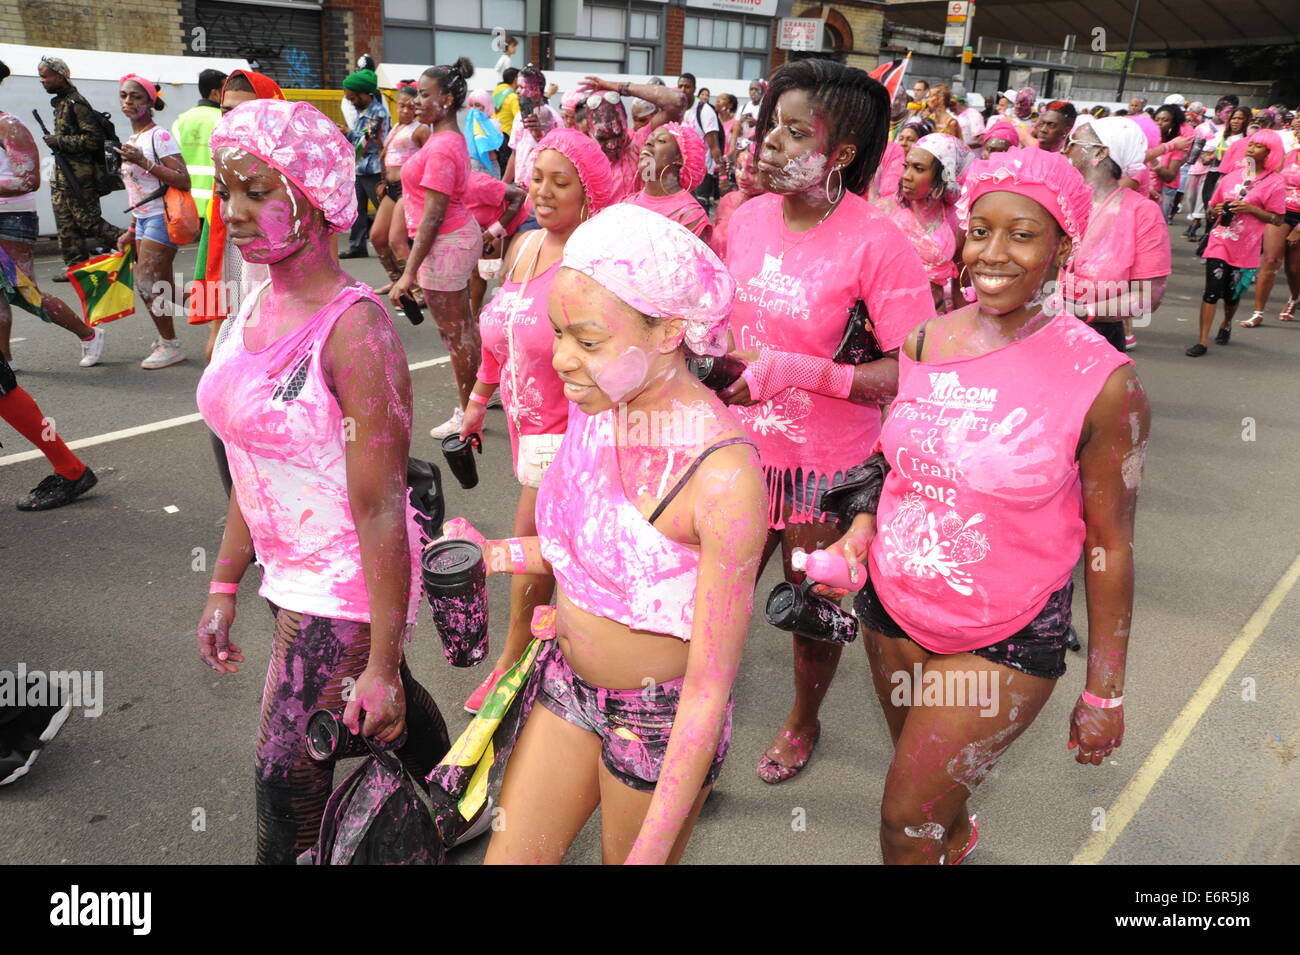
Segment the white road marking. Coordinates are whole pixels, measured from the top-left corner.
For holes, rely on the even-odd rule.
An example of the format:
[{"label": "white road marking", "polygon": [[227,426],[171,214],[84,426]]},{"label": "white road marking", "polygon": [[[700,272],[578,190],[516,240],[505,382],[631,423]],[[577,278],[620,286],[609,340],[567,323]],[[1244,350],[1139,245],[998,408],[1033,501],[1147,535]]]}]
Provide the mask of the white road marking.
[{"label": "white road marking", "polygon": [[[68,448],[75,450],[177,427],[201,421],[201,414],[193,413],[67,442]],[[0,457],[0,467],[42,458],[43,454],[38,448]],[[449,356],[413,363],[407,366],[411,372],[431,367],[449,363]]]}]

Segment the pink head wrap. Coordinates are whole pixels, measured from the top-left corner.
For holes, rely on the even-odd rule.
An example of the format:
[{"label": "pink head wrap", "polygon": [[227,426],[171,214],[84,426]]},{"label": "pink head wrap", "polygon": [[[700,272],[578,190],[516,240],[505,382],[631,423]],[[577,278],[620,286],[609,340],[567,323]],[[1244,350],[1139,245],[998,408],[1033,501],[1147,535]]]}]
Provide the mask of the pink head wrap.
[{"label": "pink head wrap", "polygon": [[135,73],[129,73],[122,76],[119,81],[119,85],[129,81],[135,82],[141,86],[145,92],[149,100],[151,106],[158,98],[157,88],[152,82],[140,75]]},{"label": "pink head wrap", "polygon": [[1272,129],[1261,129],[1247,138],[1246,143],[1247,148],[1254,143],[1263,143],[1269,150],[1269,155],[1265,161],[1262,172],[1273,172],[1281,168],[1285,155],[1284,144],[1279,134]]},{"label": "pink head wrap", "polygon": [[1131,114],[1126,117],[1137,124],[1145,134],[1148,144],[1148,148],[1153,148],[1160,145],[1162,132],[1152,117],[1143,110]]},{"label": "pink head wrap", "polygon": [[699,134],[692,128],[679,123],[664,123],[661,129],[670,133],[676,141],[682,160],[682,166],[678,181],[684,190],[691,191],[703,182],[706,168],[706,147]]},{"label": "pink head wrap", "polygon": [[950,201],[955,201],[960,191],[959,179],[969,162],[971,155],[969,148],[957,138],[945,133],[933,133],[922,137],[913,145],[911,149],[922,149],[934,156],[940,165],[940,174],[945,187],[946,198]]},{"label": "pink head wrap", "polygon": [[466,98],[466,105],[472,108],[478,109],[484,112],[490,116],[494,111],[491,94],[483,90],[476,90],[469,93]]},{"label": "pink head wrap", "polygon": [[349,231],[357,215],[355,176],[355,150],[333,122],[309,103],[269,99],[254,99],[241,104],[220,118],[209,142],[214,155],[222,148],[241,150],[261,158],[293,183],[323,215],[332,232]]},{"label": "pink head wrap", "polygon": [[587,98],[587,94],[580,90],[574,90],[567,93],[562,97],[561,104],[561,108],[576,111]]},{"label": "pink head wrap", "polygon": [[533,159],[544,150],[554,150],[566,157],[575,167],[587,198],[590,213],[594,214],[611,203],[614,198],[614,183],[610,164],[599,144],[588,136],[575,129],[562,128],[553,130],[545,135],[539,143]]},{"label": "pink head wrap", "polygon": [[619,202],[579,226],[566,242],[561,266],[586,274],[627,305],[650,318],[684,318],[686,347],[696,355],[719,356],[726,352],[728,325],[737,284],[713,251],[681,224],[640,206]]},{"label": "pink head wrap", "polygon": [[962,229],[968,228],[971,211],[976,201],[986,193],[1000,191],[1012,192],[1033,199],[1048,211],[1077,246],[1086,228],[1091,208],[1092,194],[1083,177],[1064,155],[1039,149],[1013,148],[1007,151],[993,154],[989,159],[975,161],[967,171],[964,188],[955,209]]},{"label": "pink head wrap", "polygon": [[997,138],[1016,146],[1019,142],[1019,137],[1015,125],[1004,119],[999,119],[987,128],[982,137],[982,143],[987,143],[992,139]]}]

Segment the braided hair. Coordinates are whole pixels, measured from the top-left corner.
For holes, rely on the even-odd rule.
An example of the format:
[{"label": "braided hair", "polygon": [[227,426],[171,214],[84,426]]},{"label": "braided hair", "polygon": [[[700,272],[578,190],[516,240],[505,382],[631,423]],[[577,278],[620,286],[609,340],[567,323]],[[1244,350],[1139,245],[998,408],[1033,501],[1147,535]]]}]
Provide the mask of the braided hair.
[{"label": "braided hair", "polygon": [[885,87],[862,70],[825,59],[811,58],[786,63],[774,72],[760,108],[756,140],[770,132],[777,103],[784,93],[799,89],[807,94],[829,127],[828,146],[848,141],[857,147],[852,161],[842,169],[845,188],[862,195],[877,169],[887,142],[890,113],[889,97]]},{"label": "braided hair", "polygon": [[434,66],[426,69],[422,75],[437,82],[441,93],[452,96],[452,110],[457,111],[463,107],[468,91],[467,81],[473,75],[474,69],[472,64],[467,58],[461,57],[455,64]]}]

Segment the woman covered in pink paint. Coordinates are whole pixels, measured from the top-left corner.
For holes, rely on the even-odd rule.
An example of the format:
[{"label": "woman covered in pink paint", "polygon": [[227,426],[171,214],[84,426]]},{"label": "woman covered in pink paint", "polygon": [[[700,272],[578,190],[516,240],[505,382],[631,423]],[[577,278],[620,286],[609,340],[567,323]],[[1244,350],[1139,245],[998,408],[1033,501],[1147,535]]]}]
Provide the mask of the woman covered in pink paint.
[{"label": "woman covered in pink paint", "polygon": [[1250,284],[1247,271],[1259,269],[1266,226],[1285,224],[1286,185],[1280,170],[1284,159],[1281,137],[1272,130],[1259,130],[1248,137],[1244,159],[1222,176],[1210,201],[1209,214],[1216,223],[1210,231],[1203,254],[1206,264],[1206,282],[1200,312],[1200,338],[1184,352],[1189,357],[1201,357],[1208,352],[1209,335],[1219,300],[1224,302],[1224,318],[1215,339],[1217,345],[1230,344],[1231,324],[1243,291]]},{"label": "woman covered in pink paint", "polygon": [[392,745],[408,734],[399,753],[412,773],[427,774],[448,749],[447,731],[437,707],[405,667],[402,647],[416,619],[420,538],[405,483],[413,404],[405,353],[384,303],[339,268],[330,234],[348,231],[357,216],[353,149],[331,121],[308,103],[257,99],[234,108],[217,123],[211,143],[228,241],[249,261],[267,264],[271,276],[223,327],[197,392],[199,411],[225,445],[234,484],[209,597],[198,626],[198,654],[218,674],[236,673],[245,656],[231,638],[236,592],[255,551],[262,570],[260,593],[274,608],[274,635],[263,697],[256,765],[258,863],[290,864],[316,841],[333,771],[310,761],[303,742],[307,718],[316,709],[343,709],[348,728]]},{"label": "woman covered in pink paint", "polygon": [[625,202],[610,207],[573,231],[551,290],[548,309],[555,338],[553,364],[571,404],[566,436],[537,496],[537,538],[485,542],[488,568],[513,568],[516,574],[555,574],[557,606],[534,619],[534,633],[545,640],[531,680],[535,700],[506,768],[498,804],[509,823],[493,834],[487,863],[558,863],[599,804],[606,863],[676,863],[726,756],[731,730],[731,693],[752,611],[752,594],[764,538],[763,489],[754,448],[724,407],[686,368],[687,354],[718,356],[724,352],[734,284],[720,260],[682,225]]},{"label": "woman covered in pink paint", "polygon": [[[679,92],[660,85],[610,82],[595,76],[587,76],[579,87],[588,94],[584,104],[583,122],[586,132],[600,144],[611,166],[616,201],[622,201],[638,193],[645,184],[640,171],[640,158],[643,147],[655,129],[667,122],[680,122],[685,105]],[[652,104],[655,108],[649,119],[635,131],[631,131],[622,98],[629,96]]]},{"label": "woman covered in pink paint", "polygon": [[624,201],[660,214],[683,225],[704,242],[709,243],[713,229],[706,212],[691,192],[704,180],[706,148],[703,141],[695,130],[685,124],[667,123],[653,132],[641,150],[639,170],[643,181],[642,190]]},{"label": "woman covered in pink paint", "polygon": [[390,282],[376,290],[377,294],[386,294],[404,271],[410,248],[402,202],[401,170],[406,161],[419,151],[429,137],[430,129],[418,120],[416,115],[417,83],[411,79],[398,83],[396,98],[397,123],[388,134],[381,152],[383,178],[380,184],[380,201],[371,230],[370,239]]},{"label": "woman covered in pink paint", "polygon": [[165,107],[154,83],[139,74],[129,73],[120,79],[119,98],[122,112],[131,123],[132,133],[119,150],[123,161],[122,174],[133,216],[131,228],[118,239],[117,247],[120,252],[129,244],[135,245],[134,284],[146,305],[159,337],[153,342],[151,351],[140,364],[142,368],[153,371],[185,361],[185,356],[175,329],[173,303],[176,299],[173,283],[173,265],[177,248],[168,235],[164,192],[170,187],[188,191],[190,187],[189,173],[179,147],[166,130],[155,124],[152,113]]},{"label": "woman covered in pink paint", "polygon": [[483,248],[482,231],[464,201],[471,168],[466,142],[455,120],[467,94],[464,58],[453,66],[437,66],[426,69],[418,80],[417,117],[433,129],[423,147],[404,163],[401,174],[407,231],[412,243],[405,269],[388,293],[393,306],[400,306],[400,299],[418,285],[436,323],[441,340],[449,355],[459,397],[451,418],[430,432],[438,440],[459,432],[467,399],[475,381],[480,349],[477,326],[470,311],[469,281]]},{"label": "woman covered in pink paint", "polygon": [[757,181],[755,149],[750,147],[736,153],[733,165],[736,188],[725,195],[719,200],[716,212],[716,220],[713,230],[710,245],[718,256],[725,260],[729,224],[732,216],[743,204],[764,191]]},{"label": "woman covered in pink paint", "polygon": [[902,230],[920,257],[929,278],[936,309],[945,310],[952,301],[960,301],[957,259],[960,254],[960,241],[951,209],[960,191],[959,179],[970,158],[970,151],[956,138],[943,133],[934,133],[920,139],[907,153],[897,191],[894,195],[880,198],[875,204]]},{"label": "woman covered in pink paint", "polygon": [[1065,302],[1075,315],[1088,323],[1119,352],[1127,351],[1125,322],[1139,316],[1149,317],[1162,302],[1171,268],[1170,240],[1161,210],[1155,202],[1122,185],[1122,178],[1140,169],[1147,142],[1140,128],[1125,117],[1094,118],[1085,112],[1074,127],[1064,153],[1084,177],[1092,193],[1092,206],[1087,226],[1074,249],[1071,268],[1062,272],[1061,281]]},{"label": "woman covered in pink paint", "polygon": [[[885,88],[862,71],[819,58],[788,63],[773,74],[759,123],[758,180],[768,193],[751,199],[733,215],[728,231],[745,242],[729,241],[727,264],[738,285],[732,323],[735,357],[749,364],[741,378],[720,393],[760,450],[768,492],[768,533],[765,560],[781,545],[786,579],[798,584],[803,578],[789,563],[793,548],[814,551],[837,538],[834,522],[823,513],[821,499],[872,446],[880,433],[881,407],[892,399],[897,379],[896,351],[911,327],[935,314],[929,284],[918,254],[888,217],[860,195],[872,178],[885,145],[890,103]],[[819,710],[837,666],[841,647],[797,632],[793,638],[795,699],[775,742],[760,759],[757,772],[764,781],[777,783],[795,776],[805,766],[820,735]],[[866,314],[884,357],[857,365],[834,361],[853,313]]]},{"label": "woman covered in pink paint", "polygon": [[[613,187],[608,165],[597,143],[577,130],[561,129],[544,136],[531,163],[529,198],[541,229],[524,234],[507,253],[501,288],[480,314],[479,323],[483,345],[477,380],[460,433],[463,439],[482,431],[488,400],[500,387],[517,479],[522,486],[512,530],[515,537],[534,537],[537,533],[535,516],[538,488],[557,452],[567,426],[570,407],[561,381],[551,364],[555,336],[548,317],[548,300],[568,239],[581,224],[610,203]],[[534,608],[550,602],[554,587],[553,576],[518,574],[511,580],[511,615],[507,639],[490,673],[465,703],[465,710],[476,713],[499,676],[520,657],[528,643]]]},{"label": "woman covered in pink paint", "polygon": [[1015,126],[1005,119],[999,118],[988,126],[981,138],[982,145],[979,158],[988,159],[993,153],[1006,151],[1018,145],[1019,135]]},{"label": "woman covered in pink paint", "polygon": [[867,560],[868,578],[855,599],[875,688],[896,746],[881,804],[880,840],[885,863],[960,863],[974,847],[979,834],[967,800],[1044,707],[1065,669],[1074,568],[1087,547],[1088,666],[1083,692],[1073,708],[1067,745],[1081,764],[1100,765],[1123,742],[1125,667],[1134,589],[1133,527],[1149,421],[1149,407],[1130,360],[1052,301],[1050,285],[1083,236],[1090,215],[1091,191],[1065,156],[1039,149],[1014,149],[972,165],[957,210],[968,230],[963,255],[978,301],[922,324],[909,335],[900,355],[898,390],[875,453],[857,475],[855,488],[827,501],[852,524],[836,548],[853,561]]}]

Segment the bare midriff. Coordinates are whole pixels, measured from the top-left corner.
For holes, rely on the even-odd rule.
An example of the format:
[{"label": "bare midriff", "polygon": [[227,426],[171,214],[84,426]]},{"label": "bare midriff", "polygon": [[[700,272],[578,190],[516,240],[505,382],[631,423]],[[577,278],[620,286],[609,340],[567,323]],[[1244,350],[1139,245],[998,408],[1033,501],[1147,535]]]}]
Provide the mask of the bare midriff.
[{"label": "bare midriff", "polygon": [[685,674],[689,644],[673,636],[631,629],[624,624],[581,610],[561,592],[557,594],[557,638],[561,651],[576,674],[588,683],[608,689],[632,689],[645,686],[647,678],[655,683],[667,683]]}]

